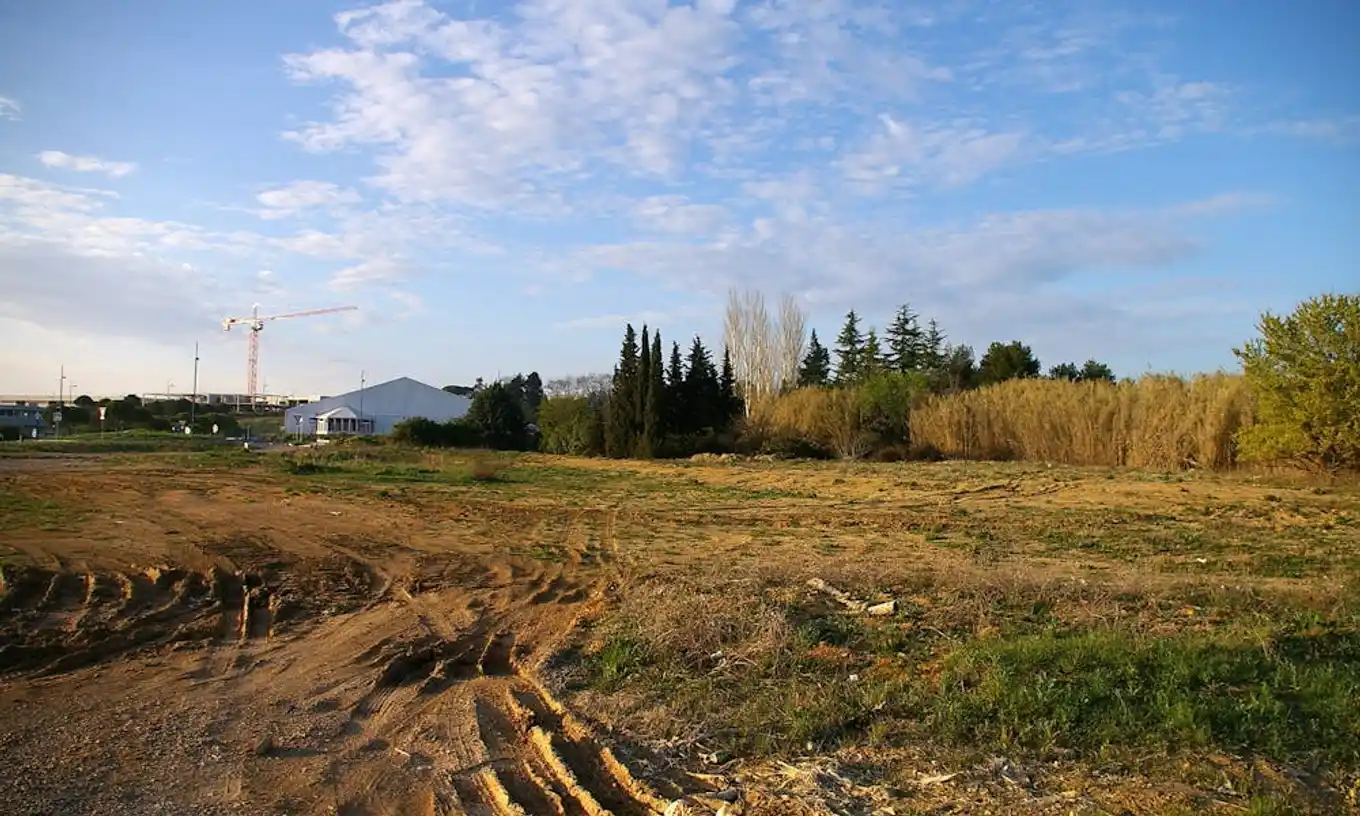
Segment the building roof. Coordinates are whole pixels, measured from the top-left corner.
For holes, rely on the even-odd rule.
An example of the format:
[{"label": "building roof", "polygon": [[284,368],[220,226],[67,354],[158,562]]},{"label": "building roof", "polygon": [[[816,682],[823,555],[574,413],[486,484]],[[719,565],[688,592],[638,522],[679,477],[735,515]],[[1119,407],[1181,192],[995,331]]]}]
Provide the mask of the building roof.
[{"label": "building roof", "polygon": [[450,393],[407,377],[401,377],[362,389],[296,406],[287,411],[289,425],[297,424],[293,417],[317,417],[343,407],[350,408],[356,418],[361,413],[364,417],[385,416],[413,417],[418,416],[441,420],[458,417],[466,413],[470,400],[466,397]]}]

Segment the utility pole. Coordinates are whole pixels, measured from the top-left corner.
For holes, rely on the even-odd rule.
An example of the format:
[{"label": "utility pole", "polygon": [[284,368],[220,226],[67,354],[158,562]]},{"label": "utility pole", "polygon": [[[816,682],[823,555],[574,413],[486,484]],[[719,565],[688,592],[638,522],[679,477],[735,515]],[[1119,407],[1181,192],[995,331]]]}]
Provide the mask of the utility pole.
[{"label": "utility pole", "polygon": [[193,393],[191,396],[190,426],[193,427],[196,416],[197,394],[197,387],[199,360],[199,344],[195,343],[195,351],[193,377]]},{"label": "utility pole", "polygon": [[54,433],[56,437],[60,438],[60,423],[61,409],[64,405],[63,401],[65,392],[66,375],[64,373],[64,363],[60,370],[59,390],[57,396],[57,406],[54,411],[53,415],[54,423]]},{"label": "utility pole", "polygon": [[359,424],[358,431],[362,434],[363,430],[364,414],[364,392],[366,384],[366,372],[361,369],[361,386],[359,394],[360,401],[359,410]]}]

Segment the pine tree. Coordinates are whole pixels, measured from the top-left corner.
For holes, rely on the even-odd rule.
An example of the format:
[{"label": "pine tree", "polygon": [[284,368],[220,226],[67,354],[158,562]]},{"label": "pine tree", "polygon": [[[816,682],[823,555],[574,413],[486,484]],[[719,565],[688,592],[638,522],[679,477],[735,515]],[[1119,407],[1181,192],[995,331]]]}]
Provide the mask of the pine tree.
[{"label": "pine tree", "polygon": [[662,343],[659,330],[653,336],[649,358],[652,362],[647,387],[646,408],[640,453],[642,458],[652,458],[660,451],[664,435],[665,415],[664,411],[665,395],[662,360]]},{"label": "pine tree", "polygon": [[942,367],[945,361],[945,352],[946,336],[940,329],[936,320],[930,319],[923,341],[922,364],[927,371],[935,371]]},{"label": "pine tree", "polygon": [[626,328],[619,364],[615,367],[605,430],[605,454],[614,458],[624,458],[632,453],[635,439],[634,424],[636,393],[638,389],[638,371],[639,363],[637,337],[630,323]]},{"label": "pine tree", "polygon": [[721,397],[722,413],[721,426],[725,429],[731,426],[732,419],[742,414],[744,409],[743,402],[737,393],[734,372],[729,349],[725,346],[719,381],[719,389]]},{"label": "pine tree", "polygon": [[925,343],[922,331],[919,326],[917,315],[911,310],[909,304],[903,304],[896,312],[893,321],[886,330],[888,368],[904,373],[925,368],[923,359]]},{"label": "pine tree", "polygon": [[814,328],[811,334],[807,353],[798,371],[798,387],[823,386],[829,384],[831,373],[830,353],[820,342]]},{"label": "pine tree", "polygon": [[839,384],[851,384],[859,378],[864,339],[859,329],[859,316],[852,310],[847,314],[845,323],[836,342],[837,368],[835,381]]},{"label": "pine tree", "polygon": [[889,366],[883,354],[876,329],[871,327],[866,336],[860,360],[860,378],[864,379],[884,371]]}]

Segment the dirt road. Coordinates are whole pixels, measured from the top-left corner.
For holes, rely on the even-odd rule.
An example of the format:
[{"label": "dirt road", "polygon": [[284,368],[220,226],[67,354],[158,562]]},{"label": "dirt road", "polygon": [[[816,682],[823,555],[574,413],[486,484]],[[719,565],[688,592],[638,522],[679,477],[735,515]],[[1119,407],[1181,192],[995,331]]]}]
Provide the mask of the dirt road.
[{"label": "dirt road", "polygon": [[[655,814],[686,793],[655,772],[643,783],[645,759],[614,744],[567,711],[536,679],[540,662],[594,603],[615,574],[617,509],[571,510],[486,503],[334,501],[215,473],[199,477],[176,470],[108,471],[88,462],[9,464],[5,479],[42,480],[44,495],[74,513],[43,529],[10,529],[0,597],[0,761],[6,766],[0,797],[14,813],[296,813]],[[553,559],[517,556],[525,546],[549,549]]]}]

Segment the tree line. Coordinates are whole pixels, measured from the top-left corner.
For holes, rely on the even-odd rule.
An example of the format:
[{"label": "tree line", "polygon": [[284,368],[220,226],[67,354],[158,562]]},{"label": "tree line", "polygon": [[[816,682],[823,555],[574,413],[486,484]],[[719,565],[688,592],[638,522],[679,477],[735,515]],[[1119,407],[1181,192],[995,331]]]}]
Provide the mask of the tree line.
[{"label": "tree line", "polygon": [[[472,411],[457,424],[463,434],[445,434],[443,444],[490,444],[496,447],[536,448],[551,453],[647,458],[729,451],[801,456],[925,455],[911,448],[911,414],[924,406],[934,411],[940,435],[949,433],[947,406],[973,391],[1028,380],[1055,399],[1080,399],[1103,405],[1105,390],[1118,384],[1110,366],[1092,359],[1054,364],[1045,372],[1030,346],[1019,340],[991,342],[979,360],[970,345],[951,343],[936,319],[922,320],[908,303],[897,308],[882,335],[851,309],[829,348],[813,328],[805,339],[806,316],[791,298],[782,298],[773,317],[759,294],[733,292],[729,298],[720,356],[695,335],[685,352],[673,341],[667,356],[659,328],[626,326],[613,372],[562,378],[545,384],[534,374],[474,389]],[[1292,316],[1263,316],[1258,339],[1237,350],[1254,407],[1240,412],[1244,426],[1217,440],[1213,462],[1233,462],[1238,448],[1257,460],[1292,459],[1331,469],[1357,466],[1360,449],[1360,296],[1329,295],[1303,302]],[[964,405],[959,433],[972,434],[976,410],[1007,413],[1006,423],[1016,426],[1015,413],[1044,403],[986,399]],[[1050,406],[1042,409],[1048,422],[1061,413]],[[1097,390],[1071,388],[1070,382],[1095,384]],[[1135,387],[1128,379],[1118,389]]]}]

